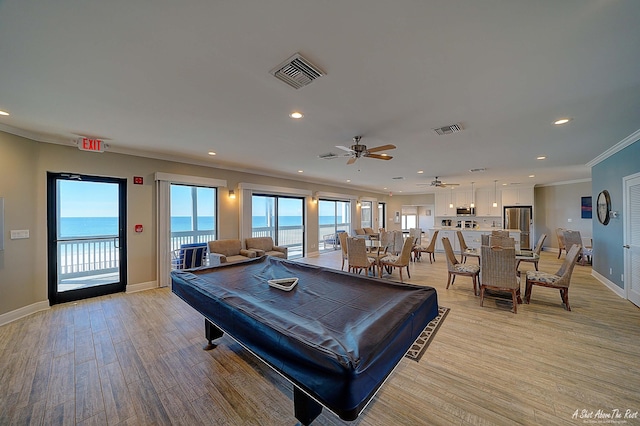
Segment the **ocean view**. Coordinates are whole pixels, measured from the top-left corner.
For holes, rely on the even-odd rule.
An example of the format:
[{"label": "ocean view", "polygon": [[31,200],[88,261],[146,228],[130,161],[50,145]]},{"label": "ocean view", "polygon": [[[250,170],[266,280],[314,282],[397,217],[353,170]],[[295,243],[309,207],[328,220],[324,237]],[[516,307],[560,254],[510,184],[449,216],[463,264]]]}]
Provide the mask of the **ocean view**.
[{"label": "ocean view", "polygon": [[[66,238],[96,236],[117,235],[118,229],[117,218],[113,217],[93,217],[89,218],[67,217],[61,217],[59,225],[61,238]],[[172,232],[183,232],[192,230],[191,217],[185,216],[175,216],[171,218],[171,228]],[[302,218],[298,216],[283,216],[279,218],[279,226],[298,226],[302,225]],[[198,218],[198,230],[209,230],[214,228],[214,216],[202,216]],[[267,227],[267,221],[265,216],[253,216],[252,221],[253,227]],[[319,221],[319,225],[329,225],[334,223],[334,216],[320,216]],[[339,224],[342,219],[338,218]]]}]

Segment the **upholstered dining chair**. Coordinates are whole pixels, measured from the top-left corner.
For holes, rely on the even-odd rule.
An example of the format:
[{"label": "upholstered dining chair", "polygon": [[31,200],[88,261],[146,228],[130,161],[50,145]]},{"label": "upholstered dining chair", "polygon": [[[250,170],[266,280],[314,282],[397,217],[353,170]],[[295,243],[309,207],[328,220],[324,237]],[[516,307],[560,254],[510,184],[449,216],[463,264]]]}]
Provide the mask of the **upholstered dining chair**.
[{"label": "upholstered dining chair", "polygon": [[402,231],[396,230],[395,231],[391,231],[393,232],[394,240],[393,249],[390,250],[391,254],[398,255],[401,253],[403,247],[404,239]]},{"label": "upholstered dining chair", "polygon": [[456,231],[460,246],[461,262],[465,264],[468,257],[473,257],[478,259],[478,264],[480,264],[480,254],[477,250],[469,248],[466,243],[464,236],[461,231]]},{"label": "upholstered dining chair", "polygon": [[348,272],[360,273],[363,269],[367,275],[370,270],[373,271],[375,265],[374,260],[367,256],[366,246],[366,242],[363,238],[348,237],[347,242]]},{"label": "upholstered dining chair", "polygon": [[435,247],[439,231],[437,229],[433,234],[429,243],[426,247],[421,245],[414,247],[413,251],[414,255],[417,259],[421,259],[421,253],[428,253],[429,257],[430,263],[435,262]]},{"label": "upholstered dining chair", "polygon": [[483,303],[486,289],[509,292],[512,296],[513,310],[515,315],[517,312],[517,304],[522,302],[520,295],[520,281],[516,273],[515,248],[510,247],[490,246],[481,246],[481,263],[480,306],[483,306]]},{"label": "upholstered dining chair", "polygon": [[450,285],[454,284],[455,278],[457,275],[468,276],[472,277],[474,295],[478,295],[477,289],[477,285],[480,269],[480,265],[468,264],[464,264],[459,262],[456,257],[448,237],[443,237],[442,241],[445,253],[447,259],[448,279],[446,288],[448,289]]},{"label": "upholstered dining chair", "polygon": [[517,261],[516,268],[517,270],[521,262],[528,262],[533,263],[536,271],[538,271],[538,265],[543,244],[547,236],[546,234],[542,234],[539,239],[532,253],[534,255],[530,258],[519,258]]},{"label": "upholstered dining chair", "polygon": [[487,246],[489,245],[489,241],[490,235],[488,234],[482,234],[481,237],[481,246]]},{"label": "upholstered dining chair", "polygon": [[581,246],[581,250],[576,261],[579,261],[582,266],[584,266],[586,261],[589,263],[591,263],[593,252],[592,248],[584,247],[582,240],[581,233],[578,231],[569,230],[565,230],[563,234],[564,235],[565,247],[569,247],[569,250],[573,245],[577,245]]},{"label": "upholstered dining chair", "polygon": [[398,255],[389,255],[379,260],[379,275],[381,279],[382,277],[383,268],[387,268],[390,272],[394,268],[399,268],[400,281],[403,282],[403,277],[402,270],[406,267],[408,278],[410,278],[409,266],[411,262],[411,253],[413,248],[414,242],[412,238],[406,238],[404,241],[401,253]]},{"label": "upholstered dining chair", "polygon": [[569,303],[568,293],[572,272],[582,248],[580,245],[573,245],[569,250],[562,265],[558,271],[554,274],[547,273],[539,271],[527,271],[526,276],[525,303],[529,304],[531,296],[532,289],[534,285],[558,289],[564,305],[567,311],[571,311]]},{"label": "upholstered dining chair", "polygon": [[341,232],[337,234],[340,242],[341,249],[342,263],[341,270],[345,270],[344,269],[345,260],[348,260],[347,241],[349,237],[347,233],[345,232]]}]

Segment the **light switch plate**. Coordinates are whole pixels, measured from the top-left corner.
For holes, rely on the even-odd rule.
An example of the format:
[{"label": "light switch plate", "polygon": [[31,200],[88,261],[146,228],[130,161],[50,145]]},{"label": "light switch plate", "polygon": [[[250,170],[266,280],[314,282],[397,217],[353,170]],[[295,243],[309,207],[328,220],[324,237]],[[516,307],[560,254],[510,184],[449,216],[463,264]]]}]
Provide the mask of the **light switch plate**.
[{"label": "light switch plate", "polygon": [[19,239],[28,239],[29,237],[29,230],[12,230],[10,231],[12,240]]}]

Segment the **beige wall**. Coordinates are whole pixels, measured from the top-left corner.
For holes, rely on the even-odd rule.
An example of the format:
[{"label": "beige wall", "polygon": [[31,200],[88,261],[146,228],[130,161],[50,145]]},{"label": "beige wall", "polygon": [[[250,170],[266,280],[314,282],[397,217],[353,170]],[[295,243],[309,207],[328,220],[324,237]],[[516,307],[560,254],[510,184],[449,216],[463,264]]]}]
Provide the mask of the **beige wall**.
[{"label": "beige wall", "polygon": [[[375,198],[383,202],[389,202],[389,216],[403,204],[402,197],[357,191],[344,188],[263,176],[234,171],[106,152],[102,153],[84,152],[74,147],[37,142],[0,131],[0,196],[5,198],[5,249],[0,252],[0,315],[47,301],[47,271],[46,178],[47,172],[66,172],[123,178],[128,179],[128,285],[156,282],[156,196],[154,173],[161,172],[227,180],[229,188],[236,188],[239,183],[245,183],[334,193]],[[224,189],[219,195],[219,238],[239,238],[239,202],[228,198]],[[310,242],[306,248],[307,252],[317,251],[317,207],[308,201],[307,235]],[[29,229],[30,239],[9,240],[10,230]],[[143,176],[144,185],[133,185],[132,176]],[[134,224],[143,224],[144,232],[140,234],[133,232]],[[359,214],[354,220],[354,226],[359,225]],[[307,247],[314,242],[315,248]]]},{"label": "beige wall", "polygon": [[544,245],[545,249],[557,250],[558,246],[555,230],[559,227],[580,231],[583,238],[592,238],[592,219],[581,219],[581,197],[593,195],[591,181],[577,183],[538,187],[534,188],[535,206],[534,216],[535,242],[543,232],[548,235]]}]

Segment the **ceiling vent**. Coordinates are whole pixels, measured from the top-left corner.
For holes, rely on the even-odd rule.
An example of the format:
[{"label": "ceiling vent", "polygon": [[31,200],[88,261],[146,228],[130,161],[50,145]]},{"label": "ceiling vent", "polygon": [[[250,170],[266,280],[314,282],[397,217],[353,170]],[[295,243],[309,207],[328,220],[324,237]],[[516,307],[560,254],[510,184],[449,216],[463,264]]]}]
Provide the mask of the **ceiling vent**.
[{"label": "ceiling vent", "polygon": [[462,125],[458,123],[455,124],[433,129],[438,135],[445,135],[461,131],[462,129]]},{"label": "ceiling vent", "polygon": [[483,172],[487,170],[486,168],[473,168],[475,169],[471,169],[468,171],[472,173],[479,172]]},{"label": "ceiling vent", "polygon": [[293,88],[298,89],[309,84],[314,80],[326,74],[298,53],[297,53],[270,71],[270,73]]},{"label": "ceiling vent", "polygon": [[338,156],[337,154],[330,152],[329,153],[321,154],[318,157],[321,159],[330,159],[337,158]]}]

